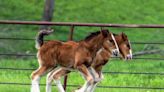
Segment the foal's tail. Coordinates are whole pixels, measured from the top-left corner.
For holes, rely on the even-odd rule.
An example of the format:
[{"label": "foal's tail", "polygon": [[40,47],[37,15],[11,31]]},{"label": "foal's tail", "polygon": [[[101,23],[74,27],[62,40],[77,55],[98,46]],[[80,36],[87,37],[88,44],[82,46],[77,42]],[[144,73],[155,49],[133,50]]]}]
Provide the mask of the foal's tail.
[{"label": "foal's tail", "polygon": [[45,35],[48,35],[53,32],[53,29],[49,30],[44,30],[40,31],[36,37],[35,44],[36,49],[39,49],[43,44],[43,40]]}]

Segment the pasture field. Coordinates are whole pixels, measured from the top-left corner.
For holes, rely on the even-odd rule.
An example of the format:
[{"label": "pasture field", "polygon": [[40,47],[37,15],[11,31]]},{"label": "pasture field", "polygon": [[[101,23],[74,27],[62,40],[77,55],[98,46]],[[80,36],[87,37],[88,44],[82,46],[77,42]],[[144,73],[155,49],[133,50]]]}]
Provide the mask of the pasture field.
[{"label": "pasture field", "polygon": [[[53,20],[53,22],[70,22],[99,23],[134,24],[164,24],[164,11],[163,13],[164,8],[163,6],[164,0],[66,0],[55,0],[55,10]],[[34,21],[39,21],[42,19],[42,15],[44,4],[43,0],[0,0],[0,20],[11,20]],[[120,86],[153,87],[164,87],[164,75],[150,75],[122,74],[105,74],[105,79],[98,86]],[[150,60],[133,60],[128,62],[124,62],[121,60],[112,60],[104,67],[104,71],[121,72],[151,72],[164,73],[164,61]],[[133,42],[164,42],[164,29],[160,28],[153,29],[147,28],[107,28],[115,33],[123,32],[127,34],[129,39]],[[39,30],[39,26],[29,25],[6,25],[0,24],[0,38],[11,38],[9,37],[18,38],[27,38],[34,39],[36,35]],[[33,40],[16,40],[0,39],[0,54],[5,53],[14,53],[21,54],[19,53],[31,54],[36,53],[35,45]],[[38,67],[37,59],[31,58],[26,58],[22,59],[18,57],[12,57],[12,58],[0,56],[0,68],[30,68],[34,69]],[[30,84],[31,80],[30,78],[31,70],[26,71],[16,70],[8,70],[0,69],[0,82],[5,82],[14,83],[12,82],[21,83],[25,83]],[[51,27],[56,31],[51,35],[44,39],[54,39],[66,41],[67,40],[70,28],[69,27],[53,26]],[[0,84],[0,92],[30,92],[30,85],[4,85]],[[125,89],[121,88],[117,89],[113,88],[108,89],[106,88],[97,88],[95,92],[164,92],[164,90],[137,89]],[[94,27],[75,27],[74,38],[77,41],[83,39],[89,32],[100,30],[100,28]],[[132,44],[133,52],[143,51],[147,50],[147,51],[156,49],[160,50],[164,50],[164,45],[152,44]],[[69,74],[68,83],[70,85],[83,85],[84,81],[78,72],[74,72]],[[164,52],[151,55],[146,55],[141,57],[154,58],[164,58]],[[68,91],[66,92],[71,92],[79,87],[67,87]],[[45,75],[41,80],[41,84],[45,84]],[[45,87],[41,85],[41,92],[45,92]],[[53,92],[57,92],[56,87],[53,87]]]},{"label": "pasture field", "polygon": [[[101,86],[130,86],[135,87],[133,86],[142,87],[158,87],[156,88],[164,87],[164,79],[163,75],[147,75],[123,74],[104,74],[105,76],[104,80],[98,85]],[[134,60],[126,62],[124,62],[121,60],[112,60],[104,67],[104,71],[121,72],[153,72],[162,73],[164,70],[164,63],[163,61],[143,60]],[[4,82],[15,83],[13,82],[20,83],[25,83],[29,84],[31,82],[30,78],[31,70],[26,71],[16,70],[2,70],[4,69],[0,70],[0,82]],[[34,59],[20,60],[22,59],[2,59],[1,58],[0,67],[6,68],[4,67],[17,68],[29,68],[36,69],[38,65],[37,61]],[[30,85],[0,85],[0,91],[3,92],[29,92],[30,90]],[[103,88],[98,88],[97,87],[96,92],[103,92],[101,91],[108,92],[154,92],[163,92],[163,90],[137,89],[121,89],[109,88],[111,89]],[[68,85],[82,85],[84,82],[83,78],[79,75],[81,74],[77,72],[73,72],[69,74],[68,81]],[[68,91],[66,92],[71,92],[77,88],[79,87],[67,87]],[[41,84],[45,84],[46,82],[45,83],[46,76],[43,76],[41,80]],[[41,91],[44,92],[45,88],[45,86],[41,86]],[[53,92],[57,89],[54,85],[54,87],[52,87],[53,91]]]}]

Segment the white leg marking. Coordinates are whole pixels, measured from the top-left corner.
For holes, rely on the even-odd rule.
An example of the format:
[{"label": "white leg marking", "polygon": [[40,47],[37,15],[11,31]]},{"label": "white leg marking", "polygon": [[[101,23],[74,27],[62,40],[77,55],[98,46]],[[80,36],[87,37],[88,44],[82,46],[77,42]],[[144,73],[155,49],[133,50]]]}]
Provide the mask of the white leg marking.
[{"label": "white leg marking", "polygon": [[101,71],[100,79],[103,80],[104,78],[104,76],[102,72]]},{"label": "white leg marking", "polygon": [[[86,80],[84,84],[80,89],[74,91],[77,92],[86,92],[88,87],[89,87],[89,81],[90,81],[92,80],[87,81],[85,78],[83,73],[81,72],[80,72],[84,79]],[[89,72],[91,71],[90,67],[89,70],[88,68]],[[92,75],[92,74],[91,73],[91,75]],[[93,79],[93,76],[92,77]]]},{"label": "white leg marking", "polygon": [[[58,79],[54,79],[54,81],[57,87],[59,92],[65,92],[60,80],[60,78]],[[61,68],[57,69],[56,71],[52,71],[54,72],[51,76],[52,79],[54,75],[55,77],[55,74],[59,72],[59,71],[63,69]]]},{"label": "white leg marking", "polygon": [[49,73],[48,73],[46,81],[46,92],[51,92],[52,83],[53,77],[52,79],[51,75],[53,71]]},{"label": "white leg marking", "polygon": [[86,83],[79,89],[74,91],[77,92],[85,92],[89,85],[88,86],[88,81],[84,82]]},{"label": "white leg marking", "polygon": [[97,80],[98,78],[99,80],[99,75],[98,74],[93,67],[89,67],[89,72],[92,74],[93,78]]},{"label": "white leg marking", "polygon": [[32,92],[40,92],[39,85],[40,77],[38,76],[34,76],[36,77],[32,80],[31,91]]},{"label": "white leg marking", "polygon": [[93,88],[94,84],[90,84],[87,89],[86,92],[91,92],[92,88]]},{"label": "white leg marking", "polygon": [[60,80],[55,80],[55,83],[57,87],[59,92],[65,92]]},{"label": "white leg marking", "polygon": [[101,71],[101,74],[99,78],[99,81],[93,84],[89,85],[88,90],[87,88],[87,92],[94,92],[95,89],[97,85],[104,77]]},{"label": "white leg marking", "polygon": [[94,92],[95,89],[98,83],[95,84],[91,86],[93,87],[90,89],[91,90],[87,92]]},{"label": "white leg marking", "polygon": [[101,80],[90,87],[92,88],[88,91],[86,92],[94,92],[95,89],[98,83],[103,79],[104,79],[104,77],[101,71],[100,79]]}]

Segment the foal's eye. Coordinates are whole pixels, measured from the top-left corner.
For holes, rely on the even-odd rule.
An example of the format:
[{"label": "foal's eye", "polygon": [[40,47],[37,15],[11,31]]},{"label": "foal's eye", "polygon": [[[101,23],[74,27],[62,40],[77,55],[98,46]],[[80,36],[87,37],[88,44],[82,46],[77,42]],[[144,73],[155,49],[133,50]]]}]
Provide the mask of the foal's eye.
[{"label": "foal's eye", "polygon": [[130,46],[131,45],[127,44],[127,47],[130,48]]},{"label": "foal's eye", "polygon": [[113,40],[110,40],[110,42],[113,42]]}]

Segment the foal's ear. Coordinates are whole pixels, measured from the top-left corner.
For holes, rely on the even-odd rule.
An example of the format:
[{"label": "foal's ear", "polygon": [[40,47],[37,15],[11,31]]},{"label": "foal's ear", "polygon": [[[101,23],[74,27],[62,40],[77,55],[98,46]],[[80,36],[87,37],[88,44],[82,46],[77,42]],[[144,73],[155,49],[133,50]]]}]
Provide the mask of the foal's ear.
[{"label": "foal's ear", "polygon": [[110,32],[106,29],[102,29],[104,30],[101,30],[101,32],[104,37],[108,37],[109,33]]},{"label": "foal's ear", "polygon": [[124,40],[127,40],[127,35],[126,34],[122,32],[121,35]]}]

